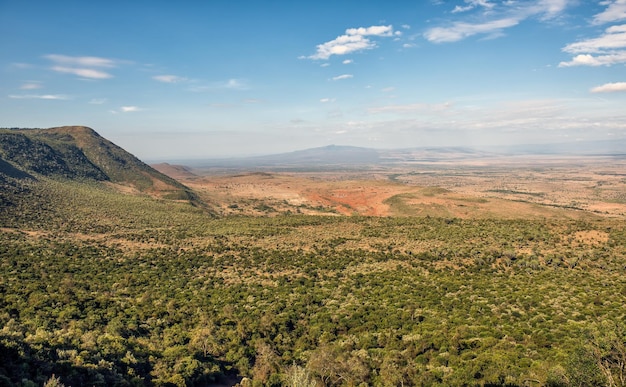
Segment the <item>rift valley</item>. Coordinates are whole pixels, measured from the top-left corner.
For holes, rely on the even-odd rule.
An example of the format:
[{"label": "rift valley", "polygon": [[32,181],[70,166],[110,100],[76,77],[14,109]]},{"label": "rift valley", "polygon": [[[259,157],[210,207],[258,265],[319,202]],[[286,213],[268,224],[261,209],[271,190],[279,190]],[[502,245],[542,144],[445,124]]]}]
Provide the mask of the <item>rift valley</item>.
[{"label": "rift valley", "polygon": [[46,385],[351,386],[466,385],[553,386],[624,385],[626,381],[626,157],[618,154],[520,154],[470,153],[465,150],[418,150],[374,155],[371,150],[329,148],[288,158],[248,160],[248,164],[147,165],[87,127],[66,127],[49,129],[0,129],[0,385]]}]

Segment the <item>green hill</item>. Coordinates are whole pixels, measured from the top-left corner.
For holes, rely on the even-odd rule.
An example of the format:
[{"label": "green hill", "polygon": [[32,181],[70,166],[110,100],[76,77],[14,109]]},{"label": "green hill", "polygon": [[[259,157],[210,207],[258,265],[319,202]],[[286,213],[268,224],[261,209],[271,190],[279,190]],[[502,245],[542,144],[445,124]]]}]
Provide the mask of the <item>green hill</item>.
[{"label": "green hill", "polygon": [[110,182],[119,185],[129,187],[154,196],[173,199],[190,200],[196,199],[191,190],[175,180],[157,171],[123,149],[104,138],[92,129],[81,126],[67,126],[47,129],[0,129],[0,157],[4,162],[0,167],[0,175],[5,181],[7,177],[19,178],[28,175],[39,177],[61,178],[73,180]]}]

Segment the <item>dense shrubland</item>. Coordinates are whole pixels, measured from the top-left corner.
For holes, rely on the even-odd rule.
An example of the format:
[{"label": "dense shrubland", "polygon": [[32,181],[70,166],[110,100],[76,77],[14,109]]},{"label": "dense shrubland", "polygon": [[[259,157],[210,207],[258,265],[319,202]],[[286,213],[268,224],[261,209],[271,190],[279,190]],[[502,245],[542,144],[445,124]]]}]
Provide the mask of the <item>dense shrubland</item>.
[{"label": "dense shrubland", "polygon": [[20,195],[3,202],[0,225],[0,385],[40,385],[49,380],[67,385],[209,385],[225,377],[244,376],[243,385],[483,385],[556,386],[625,385],[626,228],[623,222],[607,219],[583,221],[466,220],[433,218],[383,218],[287,216],[214,218],[188,204],[120,194],[95,184],[64,183],[50,180],[24,185]]}]

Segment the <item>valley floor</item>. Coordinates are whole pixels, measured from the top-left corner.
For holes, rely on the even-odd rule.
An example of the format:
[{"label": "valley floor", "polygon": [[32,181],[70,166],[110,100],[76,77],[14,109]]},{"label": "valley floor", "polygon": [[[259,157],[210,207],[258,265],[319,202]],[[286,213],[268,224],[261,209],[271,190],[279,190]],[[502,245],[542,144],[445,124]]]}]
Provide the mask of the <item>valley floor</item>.
[{"label": "valley floor", "polygon": [[626,218],[626,161],[622,158],[594,157],[576,158],[539,156],[527,157],[520,156],[501,159],[427,162],[370,167],[357,170],[330,170],[278,172],[261,168],[256,172],[210,169],[187,169],[183,172],[174,168],[162,167],[162,172],[168,173],[198,191],[209,201],[218,205],[223,214],[269,215],[290,212],[309,214],[329,214],[379,216],[442,216],[465,218],[526,218],[559,217],[582,218],[596,215],[606,217]]},{"label": "valley floor", "polygon": [[214,386],[239,381],[242,385],[269,386],[547,385],[556,386],[617,385],[626,363],[626,275],[626,224],[624,220],[624,176],[620,165],[606,162],[594,166],[553,164],[529,166],[419,166],[361,171],[254,172],[185,176],[184,181],[208,204],[205,208],[192,201],[123,194],[110,185],[53,179],[22,183],[14,195],[3,195],[0,221],[0,385],[41,385],[52,379],[67,386],[96,385]]}]

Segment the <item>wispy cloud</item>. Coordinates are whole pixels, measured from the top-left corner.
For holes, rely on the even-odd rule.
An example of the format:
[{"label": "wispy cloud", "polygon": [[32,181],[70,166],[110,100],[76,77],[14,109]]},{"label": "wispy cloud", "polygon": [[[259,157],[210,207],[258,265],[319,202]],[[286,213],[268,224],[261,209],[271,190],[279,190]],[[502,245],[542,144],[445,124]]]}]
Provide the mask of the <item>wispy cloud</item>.
[{"label": "wispy cloud", "polygon": [[53,62],[55,64],[51,68],[52,70],[57,72],[77,75],[82,78],[95,79],[105,79],[112,78],[113,75],[103,70],[117,67],[118,63],[117,61],[111,59],[91,56],[70,56],[55,54],[50,54],[43,57]]},{"label": "wispy cloud", "polygon": [[351,59],[347,59],[343,61],[342,62],[342,63],[347,65],[348,64],[352,64],[353,62],[353,60]]},{"label": "wispy cloud", "polygon": [[607,28],[604,34],[596,38],[589,39],[569,44],[563,48],[563,51],[570,53],[600,53],[607,52],[607,50],[612,50],[626,47],[626,24],[622,25],[618,25]]},{"label": "wispy cloud", "polygon": [[187,80],[187,78],[182,77],[174,75],[159,75],[157,76],[153,76],[152,78],[157,81],[165,83],[176,83],[183,82]]},{"label": "wispy cloud", "polygon": [[[617,64],[626,63],[626,24],[611,26],[605,29],[604,33],[599,36],[582,40],[566,45],[561,51],[574,55],[573,60],[560,62],[558,67],[584,66],[609,66]],[[607,8],[598,14],[594,15],[592,23],[596,25],[601,24],[610,23],[626,19],[626,0],[607,0],[599,2]]]},{"label": "wispy cloud", "polygon": [[626,0],[608,0],[601,3],[609,6],[602,12],[594,16],[593,21],[594,24],[601,24],[624,20],[626,20]]},{"label": "wispy cloud", "polygon": [[590,90],[593,93],[601,93],[622,92],[626,92],[626,82],[618,82],[614,83],[609,83],[599,86],[595,87]]},{"label": "wispy cloud", "polygon": [[54,54],[46,55],[44,57],[56,63],[57,63],[69,66],[86,67],[97,67],[112,68],[117,66],[114,60],[105,58],[89,56],[76,57],[72,56]]},{"label": "wispy cloud", "polygon": [[53,66],[51,69],[56,72],[72,74],[76,75],[83,78],[98,79],[106,79],[111,78],[114,76],[106,72],[100,70],[84,68],[76,68],[57,66]]},{"label": "wispy cloud", "polygon": [[585,65],[586,66],[599,66],[603,65],[608,66],[621,63],[626,63],[626,24],[609,27],[605,31],[605,33],[598,37],[584,40],[569,44],[562,49],[566,53],[577,54],[571,61],[559,63],[559,67],[565,67]]},{"label": "wispy cloud", "polygon": [[390,37],[395,36],[392,25],[385,26],[381,25],[379,26],[364,27],[354,28],[350,28],[346,30],[344,35],[341,35],[330,41],[318,45],[316,53],[305,58],[316,60],[324,60],[328,59],[333,55],[344,55],[365,50],[376,48],[376,43],[369,38],[370,36],[383,37]]},{"label": "wispy cloud", "polygon": [[626,63],[626,52],[618,52],[611,54],[594,56],[590,54],[583,54],[575,56],[571,61],[565,62],[560,62],[558,67],[586,66],[591,66],[595,67],[600,66],[609,66],[620,63]]},{"label": "wispy cloud", "polygon": [[94,98],[89,101],[89,105],[90,104],[100,105],[103,104],[107,102],[107,99],[105,98]]},{"label": "wispy cloud", "polygon": [[137,112],[143,110],[142,108],[135,106],[122,106],[120,109],[120,111],[124,113],[133,112]]},{"label": "wispy cloud", "polygon": [[35,67],[31,64],[27,63],[15,62],[17,63],[11,63],[11,65],[10,66],[17,69],[27,69]]},{"label": "wispy cloud", "polygon": [[494,20],[476,24],[461,22],[457,22],[449,27],[436,27],[429,30],[425,33],[425,38],[431,42],[436,43],[454,42],[459,41],[471,36],[479,34],[489,34],[498,33],[502,30],[519,24],[520,20],[516,18],[503,18],[505,19]]},{"label": "wispy cloud", "polygon": [[9,95],[9,98],[16,99],[34,99],[55,100],[66,100],[70,99],[70,97],[66,95],[58,94],[46,94],[42,95],[34,94],[23,94],[19,95]]},{"label": "wispy cloud", "polygon": [[351,74],[341,74],[343,75],[336,76],[331,79],[334,81],[348,79],[353,78],[353,75]]},{"label": "wispy cloud", "polygon": [[379,107],[375,107],[368,109],[368,113],[374,114],[387,113],[408,113],[425,112],[423,111],[432,112],[438,112],[442,111],[447,110],[451,108],[452,104],[448,102],[437,104],[419,103],[399,105],[388,105]]},{"label": "wispy cloud", "polygon": [[323,103],[327,103],[334,102],[335,100],[334,98],[330,99],[332,98],[324,98],[320,99],[320,102]]},{"label": "wispy cloud", "polygon": [[20,89],[25,90],[33,90],[42,88],[44,86],[39,82],[34,81],[30,81],[25,83],[20,86]]},{"label": "wispy cloud", "polygon": [[458,5],[452,10],[452,13],[456,13],[469,11],[479,6],[489,9],[493,8],[495,5],[491,3],[486,0],[465,0],[466,6],[462,6]]},{"label": "wispy cloud", "polygon": [[221,84],[221,87],[224,88],[229,89],[244,90],[249,88],[245,80],[241,79],[237,79],[233,78]]},{"label": "wispy cloud", "polygon": [[543,20],[554,18],[558,15],[567,7],[571,0],[535,0],[523,2],[515,1],[505,1],[498,4],[483,0],[466,0],[467,6],[456,6],[451,13],[464,13],[477,9],[483,10],[477,15],[473,11],[470,20],[457,20],[446,26],[439,26],[428,29],[423,35],[429,42],[438,43],[455,42],[476,35],[500,36],[505,29],[512,27],[531,17],[537,17]]},{"label": "wispy cloud", "polygon": [[209,84],[199,84],[194,81],[192,85],[188,88],[189,91],[196,92],[207,92],[221,90],[225,89],[232,90],[249,90],[250,86],[247,81],[248,80],[237,78],[232,78],[227,80],[218,82],[214,82]]}]

